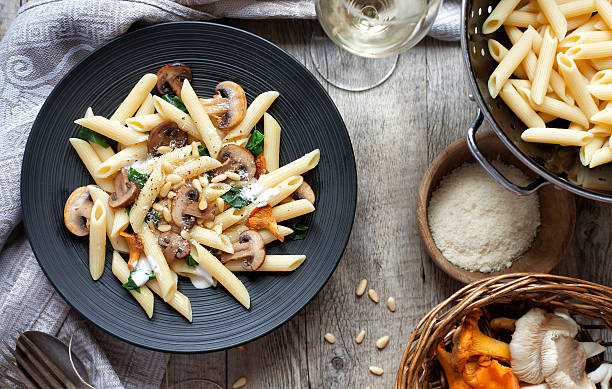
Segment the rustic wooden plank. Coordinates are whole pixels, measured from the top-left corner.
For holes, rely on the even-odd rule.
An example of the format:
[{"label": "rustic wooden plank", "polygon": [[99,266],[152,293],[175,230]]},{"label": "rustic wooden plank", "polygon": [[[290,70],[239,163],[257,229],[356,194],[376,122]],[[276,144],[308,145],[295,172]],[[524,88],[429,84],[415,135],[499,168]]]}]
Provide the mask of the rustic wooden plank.
[{"label": "rustic wooden plank", "polygon": [[[199,381],[202,379],[208,380],[218,384],[222,387],[226,387],[226,351],[212,353],[192,355],[178,354],[173,354],[169,360],[167,372],[167,382],[169,386],[175,385],[181,383],[177,388],[209,389],[213,387],[210,383]],[[164,381],[162,388],[166,387]]]}]

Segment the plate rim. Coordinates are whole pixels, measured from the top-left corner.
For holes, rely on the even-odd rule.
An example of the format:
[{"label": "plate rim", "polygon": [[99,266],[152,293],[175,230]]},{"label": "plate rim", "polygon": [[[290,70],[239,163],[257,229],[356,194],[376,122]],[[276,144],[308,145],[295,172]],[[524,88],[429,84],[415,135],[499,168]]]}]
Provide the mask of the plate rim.
[{"label": "plate rim", "polygon": [[[328,92],[311,71],[301,62],[290,53],[272,42],[258,35],[240,28],[219,23],[200,21],[178,21],[153,24],[123,33],[96,48],[71,67],[60,79],[53,88],[45,100],[32,124],[25,147],[21,165],[20,184],[20,205],[25,233],[35,258],[46,279],[69,307],[74,310],[85,320],[104,332],[122,341],[135,346],[162,353],[185,354],[209,353],[222,351],[254,341],[271,333],[290,321],[310,304],[325,287],[336,270],[345,253],[352,234],[355,220],[358,194],[358,185],[357,164],[351,138],[342,115]],[[273,325],[260,334],[245,340],[221,347],[215,347],[207,349],[187,350],[172,350],[139,343],[129,339],[120,334],[114,333],[93,321],[70,302],[52,280],[48,276],[47,271],[39,259],[39,255],[31,240],[32,235],[26,215],[26,208],[23,202],[25,189],[24,178],[25,174],[24,165],[26,161],[26,153],[31,147],[32,142],[31,131],[43,118],[40,114],[45,108],[54,94],[59,93],[58,86],[71,76],[73,71],[98,52],[115,42],[127,39],[132,35],[149,30],[153,30],[165,27],[182,26],[185,25],[206,26],[229,31],[238,34],[244,34],[287,55],[289,59],[304,70],[304,75],[319,87],[342,123],[341,130],[348,141],[350,148],[350,161],[351,167],[348,171],[355,178],[351,187],[352,196],[349,200],[351,217],[349,231],[342,246],[342,250],[333,267],[319,289],[298,309],[285,320]]]}]

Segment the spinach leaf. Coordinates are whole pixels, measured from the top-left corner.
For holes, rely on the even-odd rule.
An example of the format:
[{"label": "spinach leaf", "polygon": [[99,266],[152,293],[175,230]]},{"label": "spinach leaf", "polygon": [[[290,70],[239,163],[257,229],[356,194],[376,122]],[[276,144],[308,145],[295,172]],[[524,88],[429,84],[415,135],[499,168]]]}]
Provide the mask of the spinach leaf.
[{"label": "spinach leaf", "polygon": [[180,97],[173,95],[167,94],[162,95],[162,99],[168,102],[177,108],[183,111],[183,112],[187,112],[187,110],[183,102]]},{"label": "spinach leaf", "polygon": [[253,154],[256,159],[263,151],[264,142],[263,144],[264,137],[263,134],[257,130],[254,130],[245,147],[247,149]]},{"label": "spinach leaf", "polygon": [[146,223],[153,222],[156,228],[157,227],[159,223],[160,216],[158,212],[151,208],[147,213],[145,216],[144,221]]},{"label": "spinach leaf", "polygon": [[130,212],[132,205],[130,204],[131,205],[127,205],[125,208],[126,212],[129,218]]},{"label": "spinach leaf", "polygon": [[184,260],[186,261],[187,265],[192,266],[197,266],[198,264],[198,262],[189,254]]},{"label": "spinach leaf", "polygon": [[[130,273],[128,280],[126,283],[122,284],[123,287],[128,290],[134,290],[139,293],[141,292],[140,289],[133,280],[132,277],[132,273],[136,271],[137,270],[131,270]],[[154,278],[154,273],[153,276]]]},{"label": "spinach leaf", "polygon": [[142,189],[146,183],[150,175],[145,173],[141,173],[134,169],[130,167],[130,169],[128,177],[129,180],[135,183]]},{"label": "spinach leaf", "polygon": [[306,237],[309,227],[302,224],[301,223],[299,219],[294,219],[290,220],[291,223],[290,228],[292,228],[294,232],[287,236],[289,239],[294,240],[302,240]]},{"label": "spinach leaf", "polygon": [[101,146],[108,149],[111,145],[112,140],[107,137],[89,129],[85,127],[81,127],[76,136],[81,139],[88,140]]},{"label": "spinach leaf", "polygon": [[153,271],[149,276],[149,280],[155,279],[156,277],[155,273]]},{"label": "spinach leaf", "polygon": [[251,202],[241,196],[241,190],[237,188],[233,187],[230,190],[220,197],[224,200],[231,206],[237,209],[240,209],[247,205]]},{"label": "spinach leaf", "polygon": [[198,147],[198,151],[200,156],[208,156],[210,155],[208,151],[207,147],[199,145]]}]

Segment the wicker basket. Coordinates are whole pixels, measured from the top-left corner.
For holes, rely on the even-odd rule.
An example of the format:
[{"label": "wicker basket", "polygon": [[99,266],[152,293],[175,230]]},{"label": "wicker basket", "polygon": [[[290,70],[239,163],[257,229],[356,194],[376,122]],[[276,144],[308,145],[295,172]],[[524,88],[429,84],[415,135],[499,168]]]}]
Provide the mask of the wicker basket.
[{"label": "wicker basket", "polygon": [[[554,308],[565,308],[575,317],[581,326],[581,331],[577,337],[581,340],[589,340],[587,329],[604,329],[612,332],[612,288],[589,282],[567,277],[533,273],[513,273],[482,279],[466,286],[435,307],[421,319],[411,336],[401,361],[395,384],[395,389],[418,388],[448,388],[443,378],[443,373],[433,358],[436,345],[442,340],[446,340],[445,336],[456,327],[463,317],[474,308],[485,308],[487,312],[512,317],[518,317],[533,307],[541,307],[550,310]],[[589,319],[598,324],[585,324]],[[514,304],[501,306],[510,302]]]}]

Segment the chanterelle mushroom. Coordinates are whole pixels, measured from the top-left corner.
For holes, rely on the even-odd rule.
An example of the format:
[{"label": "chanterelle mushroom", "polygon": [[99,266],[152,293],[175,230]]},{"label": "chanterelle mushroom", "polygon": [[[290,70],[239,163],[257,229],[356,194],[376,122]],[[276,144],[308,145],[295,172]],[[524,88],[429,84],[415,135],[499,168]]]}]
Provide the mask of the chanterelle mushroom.
[{"label": "chanterelle mushroom", "polygon": [[461,326],[458,328],[453,336],[453,348],[454,366],[458,371],[462,371],[469,359],[473,356],[485,356],[508,363],[510,362],[510,351],[507,343],[497,340],[486,335],[481,332],[478,325],[478,321],[482,315],[482,311],[477,308],[471,311],[463,320]]},{"label": "chanterelle mushroom", "polygon": [[502,365],[496,360],[481,356],[477,361],[472,361],[467,363],[463,372],[463,378],[465,382],[469,384],[472,389],[520,389],[519,382],[510,368]]},{"label": "chanterelle mushroom", "polygon": [[172,220],[178,227],[187,230],[192,228],[195,224],[198,218],[202,218],[206,220],[212,220],[211,217],[214,218],[214,211],[216,208],[216,204],[210,204],[206,209],[202,210],[199,209],[199,193],[191,184],[185,184],[178,189],[175,196],[172,200],[172,210],[171,214]]},{"label": "chanterelle mushroom", "polygon": [[252,230],[246,230],[239,235],[238,242],[233,245],[234,252],[233,254],[223,253],[219,258],[222,263],[225,263],[232,260],[242,260],[242,267],[248,271],[255,271],[262,265],[265,259],[266,252],[263,239],[259,233]]},{"label": "chanterelle mushroom", "polygon": [[579,342],[572,337],[557,331],[548,331],[544,337],[541,350],[542,366],[542,370],[546,381],[552,389],[595,389],[595,386],[587,376],[585,371],[586,359],[586,352]]},{"label": "chanterelle mushroom", "polygon": [[256,170],[255,161],[250,151],[243,147],[233,144],[229,144],[220,149],[217,159],[223,163],[223,165],[209,172],[213,177],[220,174],[230,172],[235,172],[245,179],[250,179],[254,177]]},{"label": "chanterelle mushroom", "polygon": [[91,215],[91,211],[93,206],[93,202],[88,191],[87,187],[83,186],[74,190],[69,197],[66,202],[64,210],[64,220],[66,226],[70,232],[78,236],[87,236],[89,233],[89,220]]},{"label": "chanterelle mushroom", "polygon": [[133,182],[129,180],[129,174],[126,168],[122,168],[116,175],[114,179],[114,184],[115,192],[110,195],[108,202],[110,207],[115,208],[123,208],[133,203],[140,192],[139,186]]},{"label": "chanterelle mushroom", "polygon": [[452,360],[452,356],[450,352],[446,351],[442,342],[440,342],[436,349],[436,353],[437,359],[444,371],[446,380],[448,385],[448,389],[471,389],[471,386],[466,383],[463,378],[462,374],[456,371],[453,366]]},{"label": "chanterelle mushroom", "polygon": [[187,145],[188,139],[188,134],[184,131],[180,130],[177,124],[171,121],[164,121],[153,128],[150,132],[147,144],[148,153],[154,157],[160,155],[157,149],[161,146],[167,146],[173,148],[178,148]]},{"label": "chanterelle mushroom", "polygon": [[129,270],[135,270],[135,264],[140,258],[144,253],[144,247],[141,238],[135,235],[127,233],[123,231],[119,233],[126,241],[129,251],[129,255],[128,266]]},{"label": "chanterelle mushroom", "polygon": [[163,252],[167,262],[169,266],[177,259],[183,259],[187,257],[190,253],[190,246],[188,241],[183,238],[177,233],[172,231],[169,231],[164,233],[159,236],[158,241],[159,245],[164,249]]},{"label": "chanterelle mushroom", "polygon": [[218,84],[215,89],[216,93],[227,100],[228,108],[224,115],[222,115],[217,123],[217,127],[222,130],[230,130],[237,126],[243,119],[246,113],[247,103],[245,93],[242,87],[236,83],[231,81],[223,81]]},{"label": "chanterelle mushroom", "polygon": [[184,79],[192,80],[192,74],[191,70],[187,65],[180,63],[171,63],[160,68],[157,73],[157,89],[160,94],[167,94],[172,92],[179,97],[181,96],[181,91]]}]

